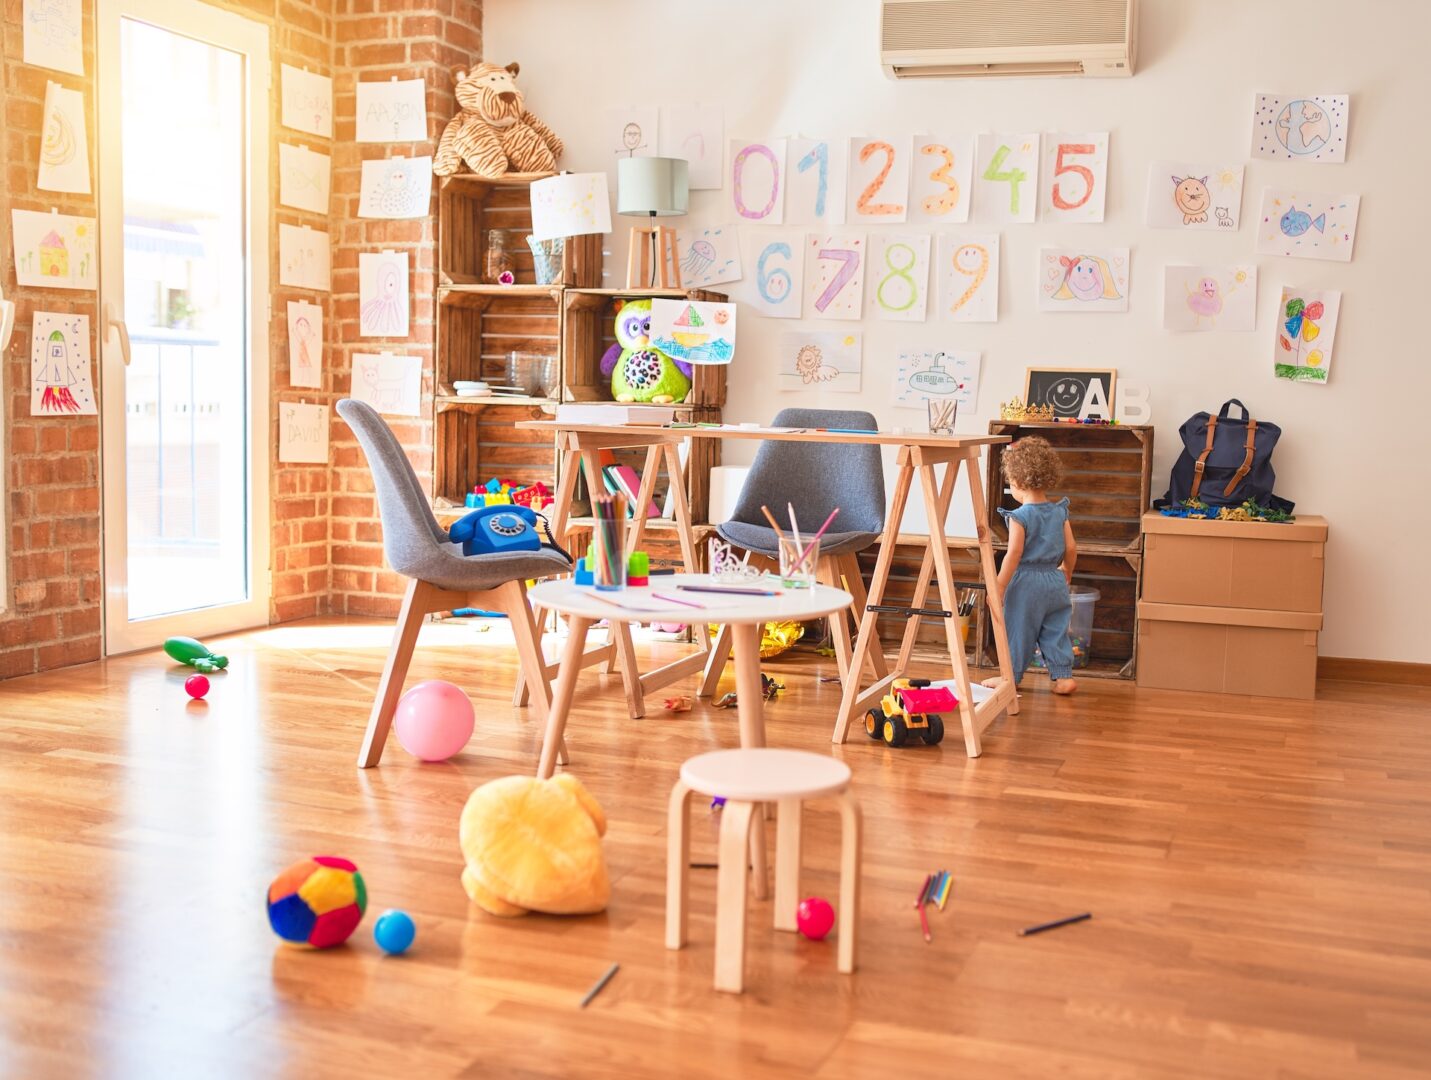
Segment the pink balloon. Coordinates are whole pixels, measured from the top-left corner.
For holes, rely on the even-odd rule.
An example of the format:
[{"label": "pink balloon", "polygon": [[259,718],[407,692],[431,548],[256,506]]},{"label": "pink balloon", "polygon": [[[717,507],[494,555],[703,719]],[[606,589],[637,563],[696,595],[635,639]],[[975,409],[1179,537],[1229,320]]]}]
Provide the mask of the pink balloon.
[{"label": "pink balloon", "polygon": [[457,686],[441,680],[431,680],[420,683],[404,694],[399,702],[394,720],[394,729],[400,744],[410,753],[424,761],[434,762],[443,761],[462,750],[472,735],[475,720],[473,707],[466,694]]},{"label": "pink balloon", "polygon": [[800,901],[797,910],[797,927],[800,933],[812,940],[821,940],[831,931],[835,921],[835,913],[833,907],[825,899],[818,897],[811,897]]}]

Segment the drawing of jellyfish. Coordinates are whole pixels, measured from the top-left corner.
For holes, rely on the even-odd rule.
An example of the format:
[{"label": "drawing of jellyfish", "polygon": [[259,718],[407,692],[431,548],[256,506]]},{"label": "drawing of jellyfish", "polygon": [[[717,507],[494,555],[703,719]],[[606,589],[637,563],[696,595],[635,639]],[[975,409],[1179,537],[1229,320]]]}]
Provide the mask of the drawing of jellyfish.
[{"label": "drawing of jellyfish", "polygon": [[379,261],[372,277],[372,295],[362,303],[360,312],[361,334],[368,336],[382,336],[403,335],[407,333],[407,299],[404,284],[405,268],[389,258]]},{"label": "drawing of jellyfish", "polygon": [[1058,261],[1064,270],[1063,279],[1059,289],[1053,293],[1053,299],[1088,301],[1121,299],[1111,271],[1105,259],[1097,256],[1080,256],[1076,258],[1061,255]]},{"label": "drawing of jellyfish", "polygon": [[831,381],[839,376],[839,369],[823,364],[823,353],[818,345],[808,344],[800,347],[795,357],[795,368],[805,384]]},{"label": "drawing of jellyfish", "polygon": [[716,249],[710,242],[703,240],[696,240],[690,244],[686,254],[681,263],[682,274],[690,278],[695,278],[705,274],[712,266],[716,257]]}]

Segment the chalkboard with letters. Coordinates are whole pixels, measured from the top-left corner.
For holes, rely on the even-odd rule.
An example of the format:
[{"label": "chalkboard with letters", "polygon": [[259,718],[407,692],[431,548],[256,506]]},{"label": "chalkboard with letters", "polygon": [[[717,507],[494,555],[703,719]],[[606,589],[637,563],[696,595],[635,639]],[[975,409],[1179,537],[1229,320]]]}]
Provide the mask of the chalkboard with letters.
[{"label": "chalkboard with letters", "polygon": [[1053,405],[1055,418],[1075,418],[1097,417],[1111,420],[1113,416],[1114,393],[1116,384],[1116,369],[1044,368],[1029,367],[1026,373],[1024,400],[1027,405]]}]

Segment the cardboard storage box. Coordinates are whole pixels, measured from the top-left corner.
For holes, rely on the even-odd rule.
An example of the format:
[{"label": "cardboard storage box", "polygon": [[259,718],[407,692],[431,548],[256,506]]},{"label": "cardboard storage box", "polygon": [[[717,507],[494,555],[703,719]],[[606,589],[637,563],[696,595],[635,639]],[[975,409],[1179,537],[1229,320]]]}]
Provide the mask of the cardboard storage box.
[{"label": "cardboard storage box", "polygon": [[1141,687],[1311,699],[1315,695],[1318,633],[1322,619],[1321,613],[1154,603],[1144,601],[1138,604],[1138,651],[1137,684]]},{"label": "cardboard storage box", "polygon": [[1169,517],[1151,512],[1143,518],[1145,564],[1141,598],[1152,603],[1296,612],[1321,612],[1325,545],[1328,530],[1325,518],[1301,515],[1293,523],[1240,522]]}]

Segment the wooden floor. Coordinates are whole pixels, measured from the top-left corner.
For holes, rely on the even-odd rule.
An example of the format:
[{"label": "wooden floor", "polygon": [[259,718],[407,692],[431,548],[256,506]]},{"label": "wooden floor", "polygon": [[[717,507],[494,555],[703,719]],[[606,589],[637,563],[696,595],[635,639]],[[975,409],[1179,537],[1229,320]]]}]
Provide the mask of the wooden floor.
[{"label": "wooden floor", "polygon": [[[835,972],[835,947],[773,932],[769,902],[753,902],[746,994],[735,998],[711,991],[713,872],[696,871],[691,947],[677,954],[663,949],[664,799],[684,757],[735,742],[734,714],[709,708],[626,720],[617,679],[590,674],[568,733],[573,769],[606,807],[613,901],[603,917],[496,920],[469,906],[458,880],[457,813],[473,785],[535,766],[539,731],[509,704],[513,668],[502,628],[429,627],[412,675],[455,680],[478,702],[478,731],[466,752],[446,765],[421,765],[392,743],[381,768],[361,773],[353,764],[388,633],[380,623],[297,623],[224,641],[233,662],[204,705],[188,705],[180,672],[155,653],[0,684],[0,1074],[19,1077],[712,1077],[1427,1077],[1431,1063],[1431,690],[1326,682],[1316,704],[1140,691],[1126,684],[1090,681],[1073,700],[1055,699],[1031,676],[1020,716],[990,728],[981,760],[967,760],[956,734],[941,747],[892,751],[859,736],[838,752],[852,767],[867,821],[862,968],[853,978]],[[270,876],[292,859],[325,852],[354,858],[368,881],[370,914],[349,946],[325,954],[287,950],[268,930],[261,901]],[[826,751],[839,687],[816,681],[834,665],[808,658],[766,665],[788,688],[768,710],[771,745]],[[837,817],[817,804],[807,813],[807,893],[836,895]],[[409,910],[420,929],[409,956],[384,959],[371,940],[372,917],[389,906]],[[952,869],[953,897],[924,945],[911,904],[926,870]],[[1087,909],[1093,921],[1027,939],[1016,928]],[[716,818],[697,806],[693,860],[713,857]],[[613,960],[622,971],[585,1012],[577,1000]]]}]

